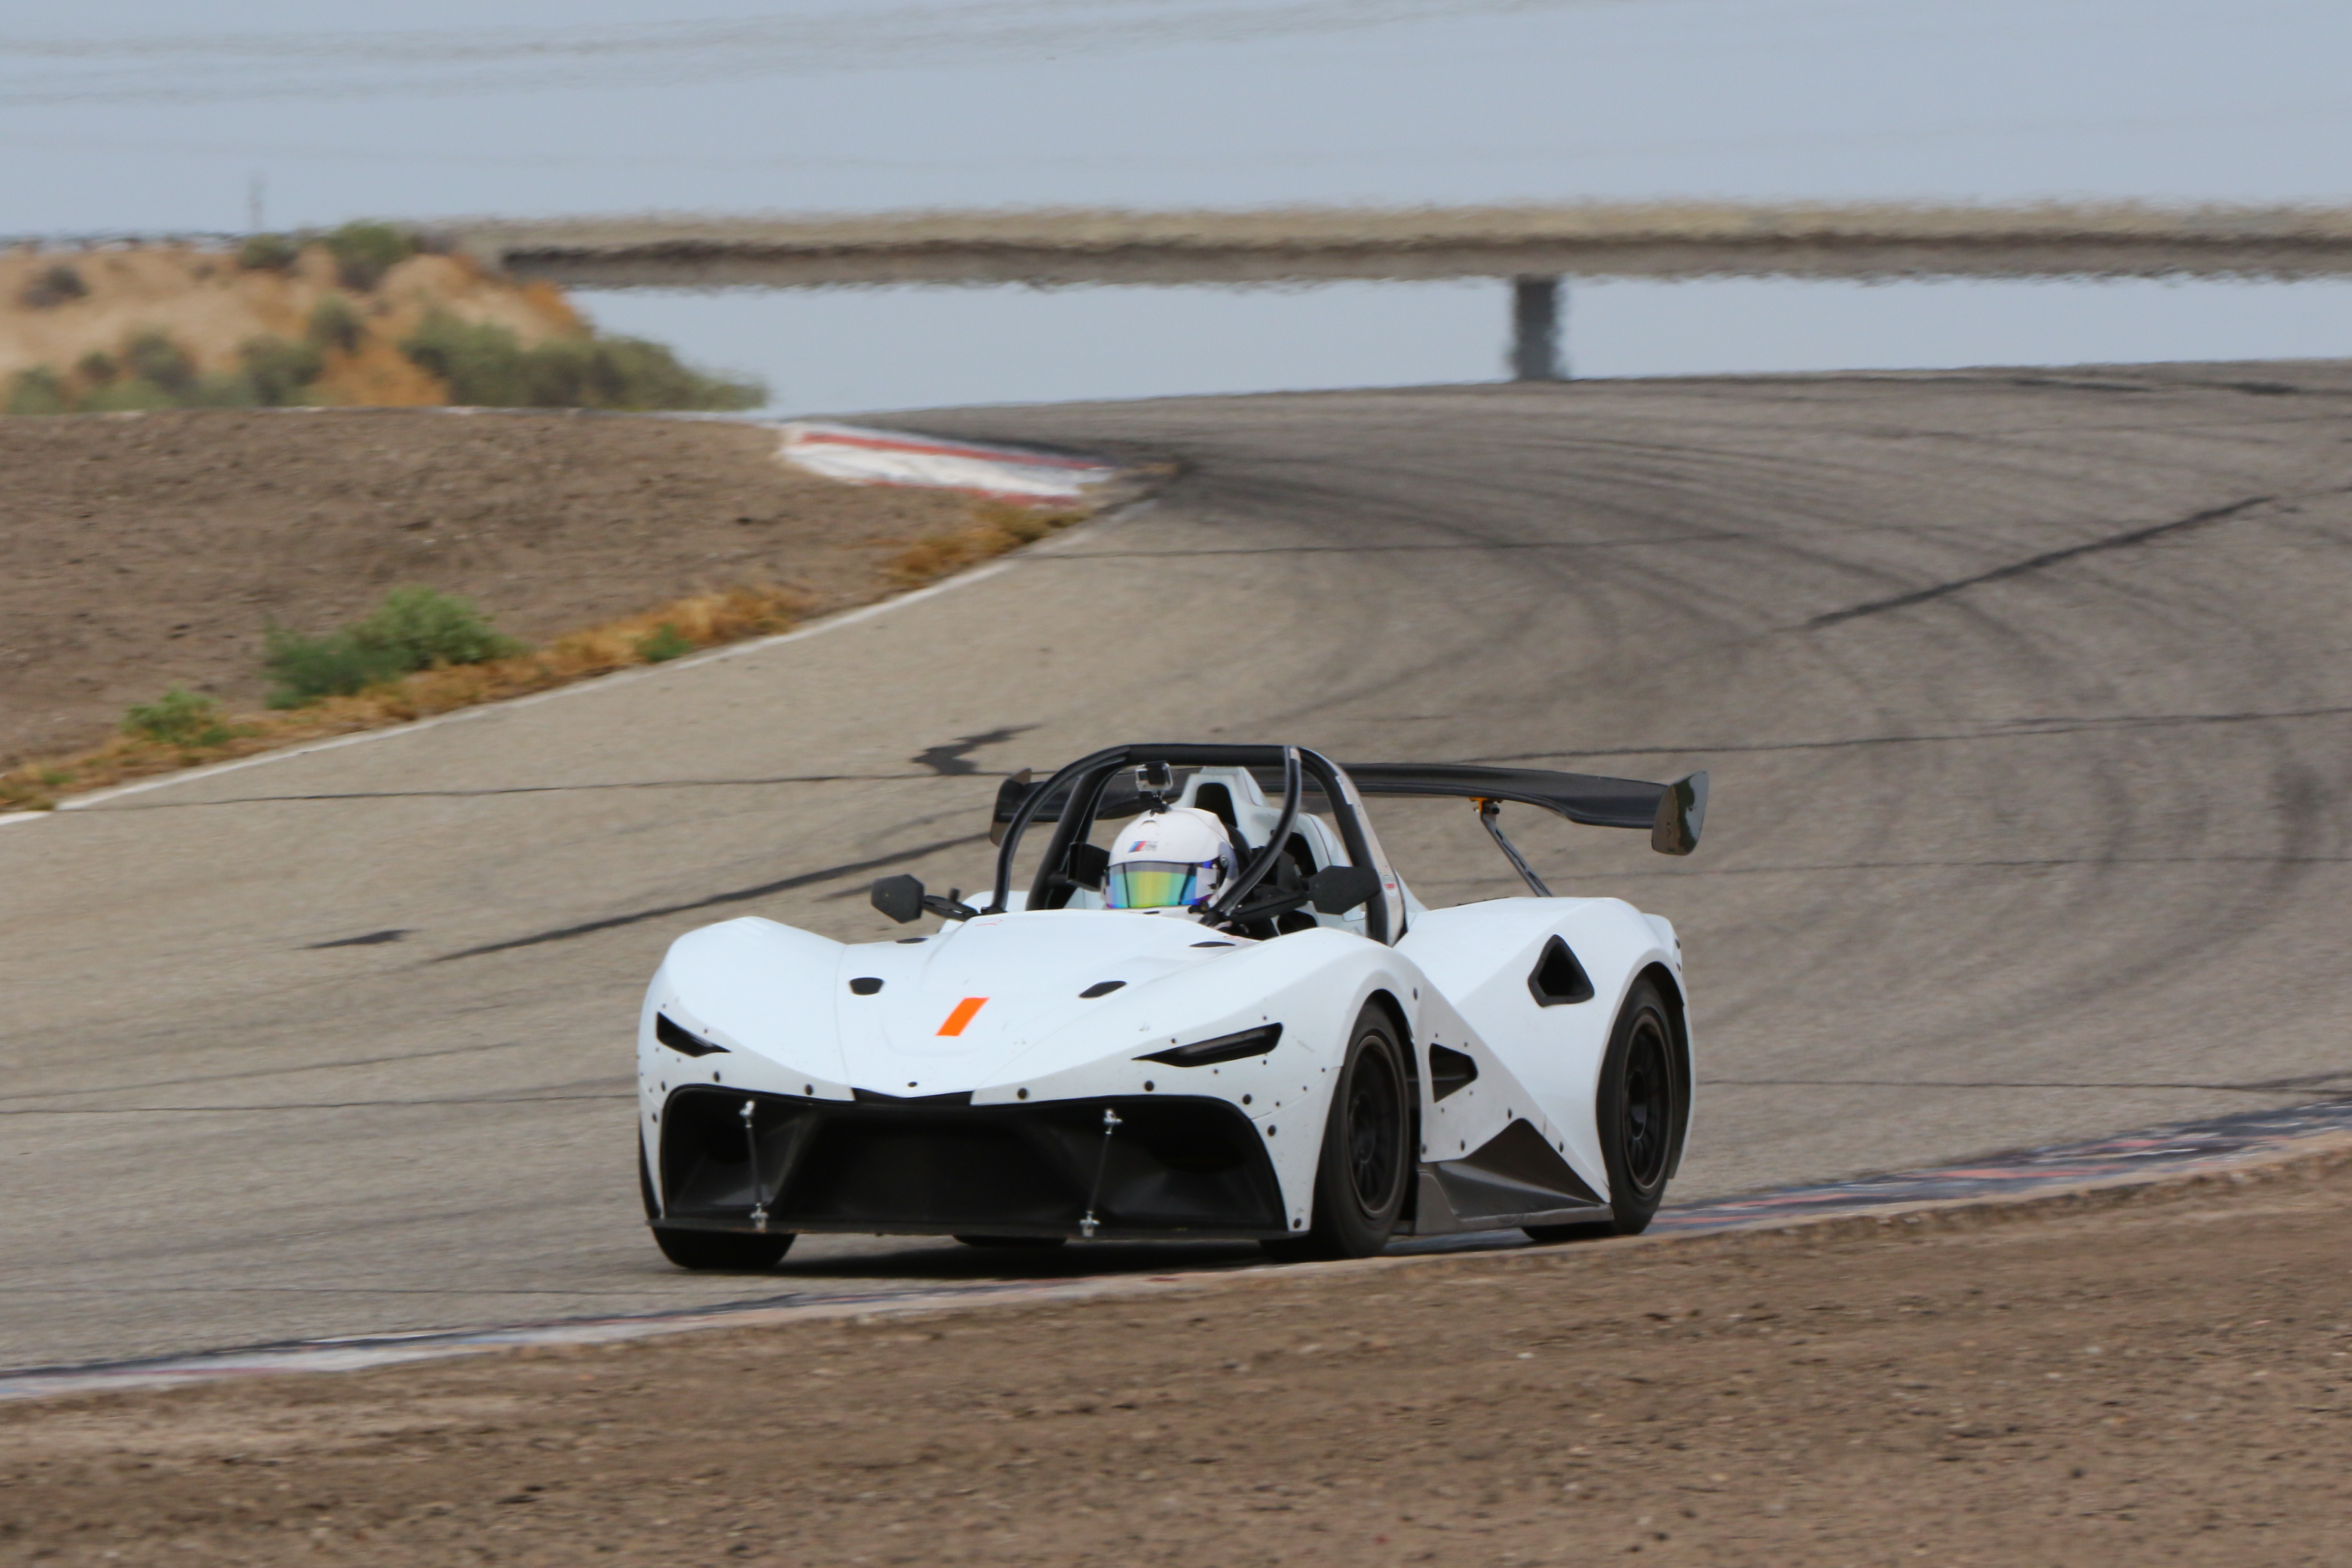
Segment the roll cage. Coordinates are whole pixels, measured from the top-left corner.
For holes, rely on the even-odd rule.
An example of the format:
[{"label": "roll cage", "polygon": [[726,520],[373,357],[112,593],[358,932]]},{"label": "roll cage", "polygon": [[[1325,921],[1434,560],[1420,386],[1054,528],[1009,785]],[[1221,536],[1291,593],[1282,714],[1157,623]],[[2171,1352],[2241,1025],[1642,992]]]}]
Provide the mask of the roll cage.
[{"label": "roll cage", "polygon": [[1265,789],[1279,789],[1283,802],[1276,828],[1203,913],[1213,923],[1229,920],[1280,863],[1309,788],[1339,834],[1349,865],[1375,872],[1378,888],[1367,889],[1365,935],[1390,943],[1403,935],[1406,915],[1400,886],[1361,805],[1364,795],[1465,798],[1475,803],[1482,823],[1534,893],[1549,897],[1549,890],[1501,832],[1496,816],[1503,800],[1535,805],[1582,825],[1650,830],[1654,849],[1684,856],[1695,849],[1703,823],[1709,781],[1703,771],[1664,784],[1528,769],[1459,764],[1337,764],[1312,750],[1294,745],[1136,743],[1109,747],[1069,763],[1039,784],[1025,769],[1001,784],[991,834],[999,845],[992,898],[983,913],[1009,910],[1016,852],[1029,826],[1042,819],[1055,825],[1027,893],[1026,909],[1056,908],[1075,888],[1095,885],[1080,862],[1095,823],[1134,816],[1148,805],[1129,771],[1150,764],[1247,769]]},{"label": "roll cage", "polygon": [[1204,912],[1213,921],[1228,919],[1276,867],[1301,810],[1307,780],[1323,795],[1350,865],[1376,872],[1380,885],[1366,900],[1366,935],[1387,943],[1402,935],[1403,910],[1395,878],[1361,808],[1360,795],[1343,771],[1316,752],[1291,745],[1129,743],[1106,749],[1070,763],[1039,785],[1018,774],[1000,787],[998,816],[1002,827],[990,910],[1009,909],[1015,855],[1029,826],[1043,817],[1055,824],[1031,885],[1025,908],[1053,908],[1070,889],[1084,885],[1075,856],[1097,821],[1136,815],[1144,798],[1131,790],[1116,795],[1110,787],[1120,773],[1151,763],[1175,767],[1234,767],[1271,773],[1278,779],[1283,801],[1276,828]]}]

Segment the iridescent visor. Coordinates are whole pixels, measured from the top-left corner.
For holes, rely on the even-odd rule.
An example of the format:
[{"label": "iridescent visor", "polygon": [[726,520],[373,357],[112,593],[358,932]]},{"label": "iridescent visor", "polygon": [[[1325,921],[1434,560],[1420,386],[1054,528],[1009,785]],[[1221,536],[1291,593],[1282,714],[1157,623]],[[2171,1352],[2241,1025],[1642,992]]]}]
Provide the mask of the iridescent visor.
[{"label": "iridescent visor", "polygon": [[1200,868],[1186,862],[1130,862],[1110,868],[1106,885],[1106,903],[1109,909],[1149,909],[1181,907],[1192,901]]}]

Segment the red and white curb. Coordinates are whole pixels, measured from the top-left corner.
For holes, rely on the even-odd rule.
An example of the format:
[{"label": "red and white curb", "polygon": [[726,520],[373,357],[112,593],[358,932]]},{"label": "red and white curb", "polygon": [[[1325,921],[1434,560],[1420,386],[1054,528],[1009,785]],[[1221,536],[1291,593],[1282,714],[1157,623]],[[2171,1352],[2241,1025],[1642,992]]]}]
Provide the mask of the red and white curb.
[{"label": "red and white curb", "polygon": [[784,426],[780,459],[807,471],[851,483],[947,489],[1030,505],[1078,500],[1088,488],[1118,478],[1119,468],[1099,459],[1021,448],[950,440],[896,431],[825,423],[796,421]]}]

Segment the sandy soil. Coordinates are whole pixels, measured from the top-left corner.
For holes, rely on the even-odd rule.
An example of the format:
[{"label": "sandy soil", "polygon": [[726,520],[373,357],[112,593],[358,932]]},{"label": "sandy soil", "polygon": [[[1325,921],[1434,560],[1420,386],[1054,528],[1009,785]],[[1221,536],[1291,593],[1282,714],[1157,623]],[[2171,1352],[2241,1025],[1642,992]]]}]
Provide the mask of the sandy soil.
[{"label": "sandy soil", "polygon": [[1761,1234],[1235,1275],[1143,1297],[708,1333],[635,1344],[0,1408],[0,1552],[14,1560],[283,1563],[1513,1563],[1626,1558],[1701,1564],[2341,1563],[2352,1505],[2352,1165],[2342,1152],[2233,1179]]},{"label": "sandy soil", "polygon": [[104,739],[128,706],[181,683],[245,708],[262,700],[261,637],[268,622],[319,632],[360,616],[393,585],[416,582],[474,597],[505,630],[536,640],[703,590],[778,582],[805,590],[813,613],[865,600],[885,589],[880,565],[899,542],[963,523],[966,502],[949,494],[854,488],[799,474],[774,462],[774,432],[730,423],[538,414],[464,416],[383,410],[329,413],[199,412],[0,419],[0,540],[10,563],[0,577],[0,765]]}]

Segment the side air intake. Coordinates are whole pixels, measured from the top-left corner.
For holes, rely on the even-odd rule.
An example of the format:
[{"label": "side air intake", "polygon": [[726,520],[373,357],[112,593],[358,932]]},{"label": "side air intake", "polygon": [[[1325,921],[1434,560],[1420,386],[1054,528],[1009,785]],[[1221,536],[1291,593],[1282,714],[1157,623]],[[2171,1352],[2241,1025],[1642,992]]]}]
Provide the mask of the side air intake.
[{"label": "side air intake", "polygon": [[1548,1006],[1582,1003],[1591,1000],[1596,994],[1589,976],[1566,942],[1556,935],[1548,940],[1527,984],[1538,1005]]},{"label": "side air intake", "polygon": [[1466,1053],[1433,1043],[1429,1051],[1430,1077],[1433,1100],[1442,1100],[1476,1080],[1478,1071],[1475,1058]]}]

